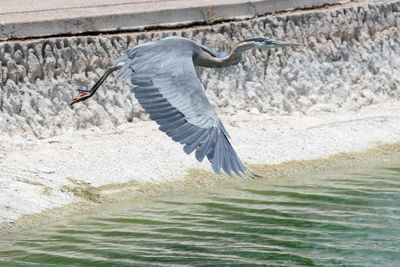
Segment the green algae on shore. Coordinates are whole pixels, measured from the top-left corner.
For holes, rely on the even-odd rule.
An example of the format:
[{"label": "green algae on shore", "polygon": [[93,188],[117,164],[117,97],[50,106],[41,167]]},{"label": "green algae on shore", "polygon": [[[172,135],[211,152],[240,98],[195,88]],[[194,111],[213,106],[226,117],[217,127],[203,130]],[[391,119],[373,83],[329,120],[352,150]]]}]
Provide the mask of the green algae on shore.
[{"label": "green algae on shore", "polygon": [[[9,223],[5,222],[0,224],[0,233],[12,232],[54,222],[74,214],[97,207],[102,204],[132,199],[145,198],[181,192],[188,192],[201,189],[251,181],[237,178],[233,179],[226,175],[218,175],[210,171],[192,168],[188,170],[186,175],[182,178],[171,181],[155,183],[153,182],[142,182],[134,180],[124,183],[115,183],[96,187],[86,184],[75,179],[68,180],[75,185],[68,187],[62,187],[66,190],[73,193],[77,199],[76,202],[60,207],[48,209],[40,213],[36,214],[23,215],[16,221]],[[341,153],[322,159],[291,161],[278,164],[252,164],[248,165],[249,169],[258,174],[262,175],[267,179],[271,179],[288,176],[302,176],[313,173],[325,172],[329,172],[339,168],[344,169],[356,166],[360,167],[386,163],[390,164],[392,160],[400,158],[400,142],[392,144],[379,144],[374,148],[359,152]]]}]

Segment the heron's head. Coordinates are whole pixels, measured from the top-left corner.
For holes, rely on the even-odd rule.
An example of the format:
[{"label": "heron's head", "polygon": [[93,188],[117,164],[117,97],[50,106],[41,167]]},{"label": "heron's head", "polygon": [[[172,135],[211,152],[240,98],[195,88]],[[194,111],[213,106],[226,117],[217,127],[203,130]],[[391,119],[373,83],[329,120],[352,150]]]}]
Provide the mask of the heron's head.
[{"label": "heron's head", "polygon": [[261,37],[257,38],[254,38],[245,40],[240,43],[244,45],[245,45],[250,49],[269,49],[282,47],[291,46],[299,46],[303,45],[301,43],[291,42],[287,42],[283,41],[273,40],[269,38]]}]

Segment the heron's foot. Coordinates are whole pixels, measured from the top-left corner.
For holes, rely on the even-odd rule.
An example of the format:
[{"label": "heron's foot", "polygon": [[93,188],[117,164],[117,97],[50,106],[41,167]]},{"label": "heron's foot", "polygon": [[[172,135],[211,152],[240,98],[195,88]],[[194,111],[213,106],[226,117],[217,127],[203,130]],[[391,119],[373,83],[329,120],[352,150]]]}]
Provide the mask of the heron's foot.
[{"label": "heron's foot", "polygon": [[69,104],[72,105],[79,102],[83,101],[91,97],[92,95],[90,91],[79,91],[79,94],[73,98],[73,101]]}]

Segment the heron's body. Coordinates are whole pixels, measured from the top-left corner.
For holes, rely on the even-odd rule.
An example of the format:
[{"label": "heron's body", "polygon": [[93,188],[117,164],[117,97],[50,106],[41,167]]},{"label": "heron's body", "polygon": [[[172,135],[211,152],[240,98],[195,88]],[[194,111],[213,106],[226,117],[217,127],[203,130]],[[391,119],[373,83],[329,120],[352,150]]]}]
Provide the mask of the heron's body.
[{"label": "heron's body", "polygon": [[[220,174],[222,169],[231,176],[233,172],[240,176],[249,172],[240,160],[230,143],[228,133],[214,111],[195,72],[194,66],[210,67],[217,68],[229,66],[239,63],[245,50],[260,48],[271,40],[264,38],[258,38],[247,40],[235,46],[229,54],[223,57],[205,46],[186,38],[174,36],[136,46],[130,49],[114,62],[96,85],[89,91],[84,91],[74,99],[74,103],[81,101],[91,96],[112,71],[119,70],[117,77],[130,80],[134,86],[133,92],[141,105],[150,116],[154,120],[160,125],[159,129],[164,132],[174,140],[184,145],[184,151],[189,154],[195,151],[196,160],[202,161],[205,156],[211,162],[214,172]],[[257,39],[262,39],[263,44]],[[295,45],[296,43],[284,43]]]}]

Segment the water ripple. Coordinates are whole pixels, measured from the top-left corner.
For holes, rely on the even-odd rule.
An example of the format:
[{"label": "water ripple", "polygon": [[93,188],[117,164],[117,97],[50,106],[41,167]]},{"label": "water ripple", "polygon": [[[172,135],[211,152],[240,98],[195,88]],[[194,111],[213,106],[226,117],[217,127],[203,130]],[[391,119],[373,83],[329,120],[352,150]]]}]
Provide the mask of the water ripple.
[{"label": "water ripple", "polygon": [[192,266],[203,265],[318,266],[394,266],[400,262],[400,168],[394,167],[371,170],[359,170],[346,173],[335,173],[323,176],[296,179],[266,180],[245,183],[236,187],[183,196],[161,197],[142,204],[133,203],[102,210],[91,216],[87,216],[33,232],[0,239],[0,266]]}]

